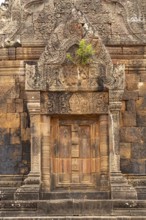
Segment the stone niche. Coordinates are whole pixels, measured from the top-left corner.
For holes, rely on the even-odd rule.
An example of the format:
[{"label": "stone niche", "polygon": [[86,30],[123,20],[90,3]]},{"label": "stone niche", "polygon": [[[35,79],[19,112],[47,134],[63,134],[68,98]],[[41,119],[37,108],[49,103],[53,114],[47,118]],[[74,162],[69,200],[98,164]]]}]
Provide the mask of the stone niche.
[{"label": "stone niche", "polygon": [[[27,106],[30,118],[31,142],[31,171],[24,181],[23,185],[16,190],[15,195],[15,199],[42,199],[44,195],[48,195],[59,192],[74,192],[78,189],[81,193],[84,189],[88,193],[94,192],[97,196],[102,194],[104,199],[136,199],[136,191],[128,182],[126,178],[120,172],[119,128],[119,114],[122,104],[121,102],[125,84],[125,70],[122,64],[113,65],[110,56],[98,35],[92,28],[80,12],[74,9],[72,13],[72,16],[66,25],[62,23],[55,29],[38,61],[28,61],[24,63],[25,67],[25,90],[27,94]],[[90,64],[85,66],[77,66],[67,61],[66,56],[68,52],[72,53],[78,46],[81,39],[84,39],[93,46],[95,53]]]}]

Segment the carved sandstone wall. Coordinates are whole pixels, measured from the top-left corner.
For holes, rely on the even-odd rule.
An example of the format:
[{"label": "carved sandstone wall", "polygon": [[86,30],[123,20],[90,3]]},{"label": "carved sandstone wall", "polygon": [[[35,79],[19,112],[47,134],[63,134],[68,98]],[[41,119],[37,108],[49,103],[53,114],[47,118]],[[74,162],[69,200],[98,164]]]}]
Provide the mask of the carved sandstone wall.
[{"label": "carved sandstone wall", "polygon": [[[145,147],[146,139],[146,59],[146,4],[145,0],[132,0],[128,1],[120,0],[103,1],[97,0],[45,0],[34,1],[28,0],[9,0],[9,4],[0,8],[0,90],[1,88],[0,101],[0,174],[4,175],[9,174],[21,174],[25,175],[29,172],[30,166],[30,119],[27,108],[27,102],[34,97],[34,99],[40,99],[31,93],[31,98],[28,91],[33,86],[31,80],[34,75],[29,76],[29,68],[35,69],[35,63],[40,59],[44,59],[43,55],[46,47],[51,53],[46,55],[53,61],[57,55],[57,51],[63,39],[73,38],[75,32],[83,38],[86,36],[86,28],[85,23],[89,24],[88,28],[94,30],[102,40],[108,51],[114,64],[125,64],[126,70],[126,87],[122,100],[120,137],[121,167],[122,172],[126,174],[135,174],[146,175],[146,151]],[[52,76],[49,76],[45,87],[53,90],[54,82]],[[67,76],[62,82],[65,86],[71,86],[74,79],[68,80],[66,85]],[[84,89],[87,85],[88,80],[84,78],[82,81]],[[33,89],[39,86],[40,79],[36,79],[36,83]],[[78,27],[76,22],[69,24],[70,18],[78,21]],[[80,30],[84,27],[85,33]],[[51,70],[50,75],[54,70]]]}]

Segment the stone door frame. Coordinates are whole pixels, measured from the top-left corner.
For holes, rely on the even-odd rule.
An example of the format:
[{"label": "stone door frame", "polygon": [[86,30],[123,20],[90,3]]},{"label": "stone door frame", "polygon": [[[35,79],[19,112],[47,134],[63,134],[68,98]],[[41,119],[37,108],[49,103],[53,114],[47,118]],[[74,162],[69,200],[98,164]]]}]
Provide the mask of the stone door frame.
[{"label": "stone door frame", "polygon": [[[40,190],[47,191],[51,191],[50,180],[50,173],[47,171],[50,170],[50,165],[49,160],[50,156],[50,118],[49,114],[41,114],[40,99],[40,92],[34,91],[29,93],[29,97],[27,105],[30,117],[31,131],[31,170],[28,176],[24,182],[25,184],[16,191],[15,196],[18,199],[25,199],[31,193],[33,199],[39,199]],[[120,170],[120,152],[119,131],[120,127],[119,120],[122,103],[123,88],[119,90],[115,89],[109,89],[109,94],[108,117],[101,114],[100,119],[100,128],[106,135],[107,129],[107,125],[108,123],[109,145],[108,147],[107,140],[107,136],[103,135],[101,138],[101,168],[101,183],[103,180],[103,187],[104,189],[104,184],[107,185],[107,175],[109,175],[109,181],[111,192],[111,199],[136,199],[137,194],[135,189],[131,186],[122,174]],[[107,174],[108,168],[109,170],[109,174]]]}]

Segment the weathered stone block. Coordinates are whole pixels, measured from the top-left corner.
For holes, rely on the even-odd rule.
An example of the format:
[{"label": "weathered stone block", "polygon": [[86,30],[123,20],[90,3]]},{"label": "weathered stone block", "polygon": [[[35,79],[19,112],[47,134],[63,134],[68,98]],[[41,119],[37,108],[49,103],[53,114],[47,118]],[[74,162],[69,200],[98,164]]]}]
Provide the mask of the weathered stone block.
[{"label": "weathered stone block", "polygon": [[7,128],[0,128],[0,145],[9,144],[10,140],[10,138],[9,129]]},{"label": "weathered stone block", "polygon": [[123,100],[137,100],[138,98],[138,92],[136,91],[131,91],[125,90],[123,96]]},{"label": "weathered stone block", "polygon": [[137,114],[137,125],[143,127],[145,127],[146,125],[146,110],[144,111],[138,111]]},{"label": "weathered stone block", "polygon": [[139,76],[135,74],[127,74],[126,77],[126,86],[127,90],[137,90],[138,88]]},{"label": "weathered stone block", "polygon": [[22,156],[22,149],[21,145],[8,145],[4,144],[6,145],[0,145],[0,162],[1,160],[0,167],[0,174],[9,174],[13,175],[14,174],[18,174],[20,170],[19,168],[19,164],[21,160]]},{"label": "weathered stone block", "polygon": [[135,126],[136,126],[136,114],[126,111],[127,112],[125,112],[122,114],[123,118],[123,125],[128,127],[129,125],[129,127],[132,126],[130,127]]},{"label": "weathered stone block", "polygon": [[11,60],[15,60],[16,58],[16,48],[15,47],[12,47],[8,48],[8,59]]},{"label": "weathered stone block", "polygon": [[133,160],[125,159],[121,159],[121,170],[123,173],[140,174],[144,174],[146,169],[145,166],[145,160]]},{"label": "weathered stone block", "polygon": [[138,142],[138,143],[142,141],[143,134],[143,130],[142,128],[134,127],[125,127],[121,128],[120,132],[121,142],[134,143]]},{"label": "weathered stone block", "polygon": [[8,59],[8,49],[6,48],[0,48],[0,60],[4,60]]},{"label": "weathered stone block", "polygon": [[140,76],[141,83],[142,82],[146,82],[146,74],[144,73],[143,72]]},{"label": "weathered stone block", "polygon": [[16,108],[15,103],[7,103],[7,113],[15,113]]},{"label": "weathered stone block", "polygon": [[131,161],[132,160],[126,159],[122,159],[121,157],[120,163],[121,171],[124,173],[133,173],[133,165]]},{"label": "weathered stone block", "polygon": [[146,96],[146,82],[139,82],[138,85],[139,96]]},{"label": "weathered stone block", "polygon": [[21,137],[21,133],[20,129],[15,129],[17,128],[13,129],[10,129],[10,143],[13,144],[20,144]]},{"label": "weathered stone block", "polygon": [[126,109],[126,103],[127,102],[123,101],[122,102],[121,112],[124,112]]},{"label": "weathered stone block", "polygon": [[131,157],[134,159],[146,159],[146,148],[145,143],[133,143],[131,149]]},{"label": "weathered stone block", "polygon": [[21,99],[16,99],[16,112],[19,113],[23,112],[23,100]]},{"label": "weathered stone block", "polygon": [[122,159],[130,159],[131,157],[131,144],[129,143],[120,143],[120,155]]},{"label": "weathered stone block", "polygon": [[126,108],[128,112],[130,112],[135,113],[136,111],[136,105],[135,100],[128,100],[126,103]]},{"label": "weathered stone block", "polygon": [[141,143],[145,142],[146,144],[146,127],[143,127],[142,130],[142,139]]},{"label": "weathered stone block", "polygon": [[0,124],[3,125],[3,128],[18,128],[20,125],[20,115],[15,113],[11,113],[3,114],[4,113],[0,114]]}]

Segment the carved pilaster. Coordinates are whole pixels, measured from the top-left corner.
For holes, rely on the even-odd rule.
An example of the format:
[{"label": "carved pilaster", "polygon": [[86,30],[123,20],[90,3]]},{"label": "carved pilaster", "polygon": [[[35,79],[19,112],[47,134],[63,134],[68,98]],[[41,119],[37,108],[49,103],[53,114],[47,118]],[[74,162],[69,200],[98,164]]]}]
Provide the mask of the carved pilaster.
[{"label": "carved pilaster", "polygon": [[137,198],[137,194],[135,188],[130,185],[129,185],[127,180],[122,174],[120,170],[120,152],[119,145],[120,147],[119,138],[119,127],[120,129],[119,120],[119,116],[122,103],[117,101],[118,102],[110,102],[109,107],[109,129],[110,135],[109,133],[110,141],[110,155],[109,153],[110,159],[110,177],[111,191],[111,195],[112,199],[135,199]]},{"label": "carved pilaster", "polygon": [[110,172],[120,172],[120,163],[119,146],[119,112],[121,108],[121,102],[111,102],[109,106],[109,132],[110,132],[109,136],[110,144]]},{"label": "carved pilaster", "polygon": [[42,115],[41,129],[42,131],[42,190],[46,192],[46,191],[50,191],[50,158],[50,140],[50,116]]},{"label": "carved pilaster", "polygon": [[100,181],[101,183],[101,188],[102,190],[107,189],[108,185],[108,178],[109,158],[108,154],[109,156],[108,143],[108,115],[101,115],[100,118],[100,135],[101,133],[100,138],[100,159],[101,175]]},{"label": "carved pilaster", "polygon": [[39,194],[41,182],[41,143],[40,124],[40,100],[35,98],[37,97],[38,99],[39,95],[39,92],[35,92],[31,93],[32,92],[28,93],[28,102],[27,106],[30,118],[30,122],[31,140],[31,170],[28,176],[24,181],[24,185],[22,186],[18,189],[17,190],[15,194],[15,198],[20,200],[27,199],[31,200],[35,199],[39,199]]}]

